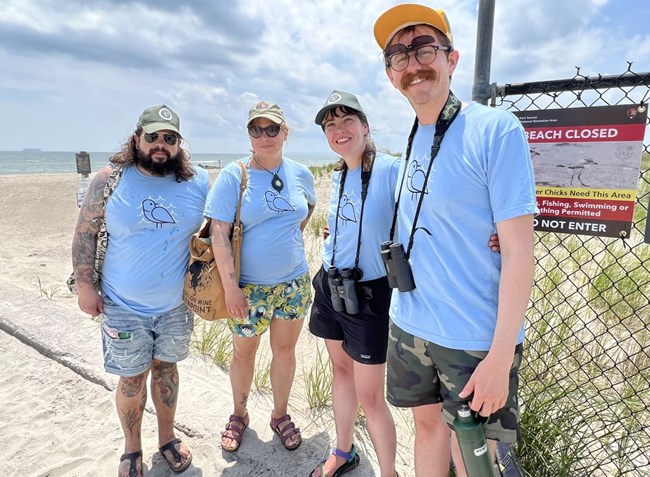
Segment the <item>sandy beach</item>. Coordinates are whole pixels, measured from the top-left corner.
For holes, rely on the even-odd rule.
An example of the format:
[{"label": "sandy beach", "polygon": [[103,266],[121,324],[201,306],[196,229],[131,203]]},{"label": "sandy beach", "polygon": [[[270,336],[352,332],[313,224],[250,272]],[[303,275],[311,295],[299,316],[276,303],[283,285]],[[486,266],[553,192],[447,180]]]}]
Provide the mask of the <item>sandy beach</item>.
[{"label": "sandy beach", "polygon": [[[116,476],[119,457],[123,451],[123,438],[114,404],[116,378],[103,371],[99,325],[77,309],[76,297],[67,291],[65,280],[71,271],[70,254],[72,235],[78,212],[75,197],[77,174],[51,174],[47,175],[0,175],[0,312],[0,432],[0,448],[4,457],[3,476]],[[303,445],[294,452],[286,451],[268,426],[272,407],[270,391],[253,391],[250,398],[251,422],[239,451],[231,454],[220,450],[219,436],[232,410],[229,379],[225,372],[196,353],[180,364],[180,395],[176,421],[177,435],[187,443],[194,456],[192,466],[181,475],[189,477],[233,476],[306,476],[331,449],[335,435],[331,408],[311,410],[307,404],[303,375],[324,345],[310,335],[305,325],[298,346],[298,370],[288,410],[302,431]],[[158,452],[155,413],[149,399],[142,424],[145,476],[175,476]],[[413,475],[411,421],[407,412],[394,410],[399,442],[397,465],[401,475]],[[378,466],[364,423],[356,428],[355,442],[361,454],[361,465],[350,476],[379,476]],[[317,180],[318,204],[316,214],[323,213],[330,194],[329,177]],[[319,239],[313,237],[307,243],[308,255],[318,261]],[[267,336],[262,345],[269,347]]]}]

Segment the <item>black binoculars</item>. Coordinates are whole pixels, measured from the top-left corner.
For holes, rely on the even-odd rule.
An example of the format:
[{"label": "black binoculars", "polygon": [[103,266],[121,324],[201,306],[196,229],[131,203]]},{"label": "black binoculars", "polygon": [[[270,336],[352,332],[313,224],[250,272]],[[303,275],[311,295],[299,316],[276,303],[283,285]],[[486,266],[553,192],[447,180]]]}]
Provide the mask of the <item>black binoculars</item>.
[{"label": "black binoculars", "polygon": [[407,292],[415,289],[415,285],[410,265],[405,256],[405,252],[402,243],[395,243],[391,241],[386,241],[381,244],[381,255],[387,274],[388,283],[391,288],[397,288],[401,292]]},{"label": "black binoculars", "polygon": [[333,309],[337,312],[345,312],[351,315],[359,314],[359,303],[355,286],[357,278],[353,268],[343,268],[340,272],[337,267],[331,266],[327,271]]}]

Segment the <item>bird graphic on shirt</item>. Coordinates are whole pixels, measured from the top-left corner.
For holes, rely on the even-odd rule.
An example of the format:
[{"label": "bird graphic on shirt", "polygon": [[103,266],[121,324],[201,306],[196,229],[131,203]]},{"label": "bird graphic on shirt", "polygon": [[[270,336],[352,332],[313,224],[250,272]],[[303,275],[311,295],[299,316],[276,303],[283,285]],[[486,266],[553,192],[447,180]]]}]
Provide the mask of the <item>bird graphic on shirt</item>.
[{"label": "bird graphic on shirt", "polygon": [[278,213],[278,215],[282,214],[283,212],[294,211],[294,207],[284,198],[268,190],[265,194],[265,199],[268,209]]},{"label": "bird graphic on shirt", "polygon": [[342,197],[343,203],[339,205],[339,216],[343,222],[352,222],[357,223],[356,213],[354,207],[354,206],[347,195]]},{"label": "bird graphic on shirt", "polygon": [[407,186],[408,190],[412,193],[412,198],[421,193],[427,194],[428,190],[425,184],[425,172],[415,160],[409,166]]},{"label": "bird graphic on shirt", "polygon": [[163,224],[168,223],[175,223],[174,218],[168,210],[162,206],[157,204],[153,199],[147,199],[142,202],[142,208],[144,217],[149,221],[155,224],[157,228],[161,228]]}]

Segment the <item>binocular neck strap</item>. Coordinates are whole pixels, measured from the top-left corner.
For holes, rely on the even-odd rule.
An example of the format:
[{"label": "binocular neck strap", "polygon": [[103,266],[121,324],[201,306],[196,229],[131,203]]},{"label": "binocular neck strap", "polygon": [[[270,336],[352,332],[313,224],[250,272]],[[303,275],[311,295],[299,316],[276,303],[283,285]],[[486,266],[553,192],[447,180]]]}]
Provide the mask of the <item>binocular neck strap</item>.
[{"label": "binocular neck strap", "polygon": [[[358,236],[354,268],[356,273],[358,269],[363,220],[363,216],[368,187],[374,163],[375,155],[373,154],[367,172],[363,168],[363,160],[361,166],[361,205],[359,221]],[[347,174],[347,166],[342,172],[339,187],[337,210],[333,240],[332,258],[330,265],[334,267],[334,261],[336,250],[337,234],[338,228],[340,204],[343,193],[344,186]]]},{"label": "binocular neck strap", "polygon": [[404,171],[401,180],[398,195],[396,203],[395,201],[393,218],[389,235],[389,240],[392,242],[394,238],[395,232],[398,213],[398,208],[401,198],[406,175],[406,166],[411,153],[412,143],[414,137],[417,130],[418,124],[418,120],[416,116],[413,124],[408,138],[406,151],[405,154],[405,162],[403,170]]},{"label": "binocular neck strap", "polygon": [[[461,108],[461,101],[450,91],[449,95],[436,123],[435,133],[430,152],[430,160],[424,180],[423,190],[421,191],[409,238],[408,246],[405,251],[405,258],[408,260],[413,243],[418,220],[433,163],[439,151],[441,143],[446,132],[457,116]],[[403,173],[397,201],[394,208],[394,213],[390,233],[390,240],[392,241],[394,236],[396,225],[398,210],[409,160],[414,137],[418,128],[418,120],[417,116],[410,132],[407,144],[405,161],[403,169]]]}]

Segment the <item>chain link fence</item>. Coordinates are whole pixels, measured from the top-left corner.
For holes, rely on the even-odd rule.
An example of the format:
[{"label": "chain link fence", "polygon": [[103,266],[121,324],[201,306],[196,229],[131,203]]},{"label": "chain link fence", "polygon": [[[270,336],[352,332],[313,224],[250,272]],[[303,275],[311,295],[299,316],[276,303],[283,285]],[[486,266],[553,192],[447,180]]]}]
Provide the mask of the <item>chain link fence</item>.
[{"label": "chain link fence", "polygon": [[[650,197],[650,145],[645,140],[632,229],[629,239],[608,238],[547,232],[536,232],[536,276],[527,317],[525,360],[521,370],[520,397],[522,408],[522,439],[515,447],[524,475],[537,477],[634,476],[650,476],[650,244],[644,242]],[[579,68],[572,79],[492,87],[492,106],[518,111],[625,104],[638,105],[650,100],[650,73],[635,73],[630,62],[622,75],[589,77],[580,74]]]}]

